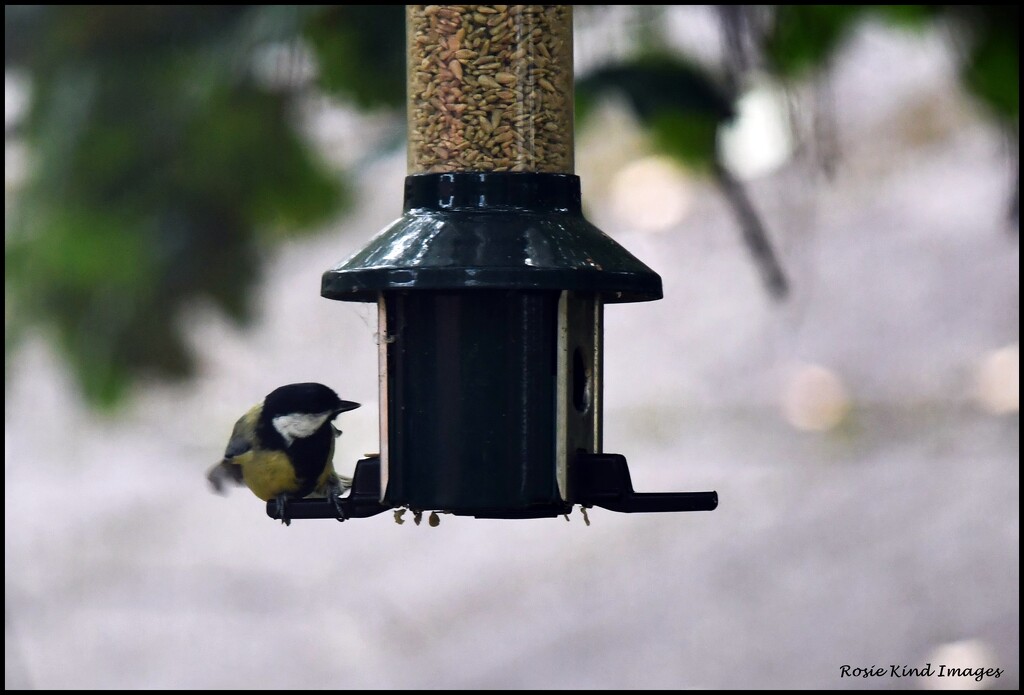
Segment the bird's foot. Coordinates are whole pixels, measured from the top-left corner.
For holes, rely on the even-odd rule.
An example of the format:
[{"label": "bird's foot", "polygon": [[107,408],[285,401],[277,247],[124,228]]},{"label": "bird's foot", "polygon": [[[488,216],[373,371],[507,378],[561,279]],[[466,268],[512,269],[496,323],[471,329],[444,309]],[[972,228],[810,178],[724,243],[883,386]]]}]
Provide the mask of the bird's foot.
[{"label": "bird's foot", "polygon": [[328,486],[327,491],[328,498],[330,499],[337,513],[336,521],[343,522],[348,518],[347,514],[342,503],[342,495],[346,488],[343,482],[334,482]]},{"label": "bird's foot", "polygon": [[291,522],[287,512],[287,500],[288,498],[286,494],[281,494],[275,498],[278,514],[282,523],[287,526],[289,526]]}]

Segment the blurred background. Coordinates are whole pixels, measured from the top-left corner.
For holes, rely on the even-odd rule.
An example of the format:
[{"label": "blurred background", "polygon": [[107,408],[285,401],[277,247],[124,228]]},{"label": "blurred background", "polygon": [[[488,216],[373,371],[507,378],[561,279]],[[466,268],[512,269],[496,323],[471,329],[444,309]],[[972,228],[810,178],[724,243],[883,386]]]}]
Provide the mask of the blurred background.
[{"label": "blurred background", "polygon": [[[401,6],[5,7],[5,685],[9,688],[452,688],[1019,687],[1019,425],[1018,8],[983,6],[581,6],[576,9],[577,161],[588,218],[663,276],[663,301],[607,308],[605,449],[626,454],[639,491],[717,489],[722,503],[714,513],[644,516],[592,510],[589,520],[488,521],[443,516],[439,528],[375,519],[276,524],[250,492],[210,495],[204,473],[220,456],[235,418],[274,387],[291,381],[320,380],[365,407],[342,418],[337,463],[347,471],[364,452],[378,451],[374,307],[320,299],[320,275],[400,214],[405,161],[403,10]],[[841,666],[1002,668],[999,680],[840,678]]]}]

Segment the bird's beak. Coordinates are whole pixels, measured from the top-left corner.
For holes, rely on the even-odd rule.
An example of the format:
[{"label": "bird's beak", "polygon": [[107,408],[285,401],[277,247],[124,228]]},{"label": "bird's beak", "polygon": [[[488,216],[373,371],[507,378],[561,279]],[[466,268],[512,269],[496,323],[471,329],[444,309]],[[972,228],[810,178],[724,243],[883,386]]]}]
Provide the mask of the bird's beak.
[{"label": "bird's beak", "polygon": [[335,415],[352,410],[359,408],[361,404],[354,402],[340,400],[338,404],[334,410]]}]

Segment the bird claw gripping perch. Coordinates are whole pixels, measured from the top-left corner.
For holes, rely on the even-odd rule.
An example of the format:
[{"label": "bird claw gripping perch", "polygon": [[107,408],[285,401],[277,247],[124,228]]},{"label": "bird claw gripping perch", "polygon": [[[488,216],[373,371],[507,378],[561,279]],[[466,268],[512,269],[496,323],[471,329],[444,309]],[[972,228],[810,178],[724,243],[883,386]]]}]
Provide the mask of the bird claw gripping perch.
[{"label": "bird claw gripping perch", "polygon": [[278,518],[285,526],[290,526],[291,519],[288,513],[288,497],[285,493],[277,496],[274,500],[268,502],[268,510],[271,505],[273,505],[276,513],[273,518]]},{"label": "bird claw gripping perch", "polygon": [[[302,519],[327,518],[342,521],[349,519],[370,517],[393,509],[380,503],[380,457],[369,457],[357,462],[349,494],[342,498],[336,489],[329,491],[326,498],[289,499],[287,511],[289,519]],[[281,519],[278,505],[272,500],[267,502],[267,515],[274,519]]]},{"label": "bird claw gripping perch", "polygon": [[340,483],[335,483],[328,488],[328,498],[332,503],[337,514],[336,519],[339,522],[344,522],[347,518],[347,514],[342,503],[343,499],[343,489]]}]

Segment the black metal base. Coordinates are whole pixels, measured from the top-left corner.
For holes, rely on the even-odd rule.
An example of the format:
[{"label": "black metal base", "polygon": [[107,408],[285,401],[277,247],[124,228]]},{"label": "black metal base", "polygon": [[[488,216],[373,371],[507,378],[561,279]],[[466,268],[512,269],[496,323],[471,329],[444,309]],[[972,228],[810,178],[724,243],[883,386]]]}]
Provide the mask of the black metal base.
[{"label": "black metal base", "polygon": [[[580,453],[574,463],[575,494],[573,502],[559,505],[547,505],[516,510],[508,509],[451,511],[456,515],[484,518],[518,519],[555,517],[569,513],[576,504],[586,507],[600,507],[613,511],[626,513],[711,511],[717,508],[718,498],[716,491],[669,493],[640,493],[634,492],[626,458],[619,454],[590,454]],[[346,519],[370,517],[393,509],[380,503],[380,457],[371,457],[357,461],[351,492],[339,502]],[[303,499],[287,502],[286,512],[289,519],[339,518],[337,507],[328,499]],[[282,518],[275,499],[267,502],[267,515],[274,519]]]},{"label": "black metal base", "polygon": [[626,458],[620,454],[588,454],[582,453],[577,455],[575,463],[575,502],[584,506],[597,506],[613,511],[631,513],[696,511],[714,511],[718,505],[717,491],[685,492],[636,493],[633,488]]}]

